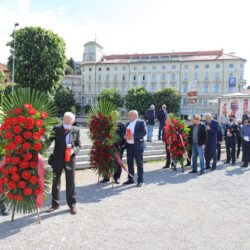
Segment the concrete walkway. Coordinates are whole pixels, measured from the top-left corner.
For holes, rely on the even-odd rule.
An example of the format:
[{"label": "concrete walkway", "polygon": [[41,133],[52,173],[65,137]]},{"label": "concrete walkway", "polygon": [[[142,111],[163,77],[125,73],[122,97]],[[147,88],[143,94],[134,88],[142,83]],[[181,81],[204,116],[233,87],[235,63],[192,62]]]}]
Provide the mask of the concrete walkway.
[{"label": "concrete walkway", "polygon": [[[179,168],[177,172],[161,169],[163,162],[155,162],[145,164],[145,185],[142,187],[115,185],[113,189],[110,184],[97,184],[97,177],[92,170],[77,171],[76,177],[77,185],[78,214],[74,216],[70,215],[65,200],[64,177],[62,187],[62,205],[59,210],[51,214],[41,213],[42,223],[37,225],[35,214],[27,215],[18,215],[14,222],[10,222],[10,217],[0,217],[0,249],[21,249],[25,250],[34,249],[44,250],[55,249],[77,249],[92,250],[125,249],[132,250],[199,249],[203,250],[210,249],[250,249],[250,173],[249,169],[242,169],[238,166],[224,166],[220,165],[216,171],[207,173],[199,177],[195,174],[181,173]],[[127,178],[123,172],[123,181]]]}]

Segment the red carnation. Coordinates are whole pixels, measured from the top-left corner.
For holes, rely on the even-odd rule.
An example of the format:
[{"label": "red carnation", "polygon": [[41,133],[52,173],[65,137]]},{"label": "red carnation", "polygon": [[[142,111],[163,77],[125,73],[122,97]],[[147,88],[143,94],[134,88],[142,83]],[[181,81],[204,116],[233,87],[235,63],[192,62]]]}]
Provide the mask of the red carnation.
[{"label": "red carnation", "polygon": [[22,108],[18,108],[14,109],[13,113],[16,115],[17,115],[21,113],[22,113]]},{"label": "red carnation", "polygon": [[9,145],[10,150],[15,150],[17,146],[15,142],[11,142]]},{"label": "red carnation", "polygon": [[34,195],[37,196],[39,194],[40,190],[38,187],[34,192]]},{"label": "red carnation", "polygon": [[33,139],[36,140],[40,140],[41,138],[41,134],[38,132],[34,132],[33,135]]},{"label": "red carnation", "polygon": [[33,155],[29,152],[28,152],[24,154],[23,157],[26,161],[28,161],[32,159]]},{"label": "red carnation", "polygon": [[24,171],[22,174],[23,179],[28,180],[31,176],[30,172],[28,171]]},{"label": "red carnation", "polygon": [[30,139],[28,138],[32,137],[32,133],[30,131],[26,131],[23,135],[25,139]]},{"label": "red carnation", "polygon": [[35,143],[33,147],[34,150],[39,151],[41,150],[42,146],[43,145],[39,142],[37,143]]},{"label": "red carnation", "polygon": [[9,151],[10,149],[9,145],[7,144],[5,144],[4,147],[5,150]]},{"label": "red carnation", "polygon": [[37,167],[38,163],[35,161],[30,161],[29,164],[30,168],[34,168],[33,169]]},{"label": "red carnation", "polygon": [[10,163],[11,159],[10,155],[9,154],[5,156],[5,162],[6,164]]},{"label": "red carnation", "polygon": [[18,170],[19,169],[15,166],[13,166],[9,168],[9,172],[12,174],[16,173]]},{"label": "red carnation", "polygon": [[12,117],[14,118],[11,118],[11,124],[14,125],[18,123],[18,119],[16,117]]},{"label": "red carnation", "polygon": [[20,124],[24,124],[25,120],[25,116],[18,116],[18,123]]},{"label": "red carnation", "polygon": [[48,114],[46,112],[42,111],[41,113],[41,117],[42,119],[46,119],[48,116]]},{"label": "red carnation", "polygon": [[12,175],[12,180],[16,182],[19,181],[20,177],[19,175],[15,173],[15,174]]},{"label": "red carnation", "polygon": [[28,117],[27,119],[26,117],[25,126],[27,129],[33,129],[34,125],[34,119],[30,117]]},{"label": "red carnation", "polygon": [[14,196],[12,196],[14,195],[9,192],[7,195],[9,199],[13,199]]},{"label": "red carnation", "polygon": [[13,137],[13,133],[12,132],[8,132],[5,134],[5,138],[8,140],[11,140]]},{"label": "red carnation", "polygon": [[29,180],[31,184],[36,184],[38,182],[38,178],[36,176],[32,176]]},{"label": "red carnation", "polygon": [[41,127],[43,126],[43,121],[41,119],[37,119],[35,122],[36,126]]},{"label": "red carnation", "polygon": [[13,165],[15,165],[19,163],[20,162],[20,158],[18,157],[12,157],[11,161]]},{"label": "red carnation", "polygon": [[14,140],[16,143],[17,144],[21,144],[22,142],[22,137],[20,136],[16,136]]},{"label": "red carnation", "polygon": [[8,183],[8,187],[11,191],[12,190],[16,188],[16,183],[12,181]]},{"label": "red carnation", "polygon": [[45,129],[43,127],[39,127],[38,131],[41,135],[45,134]]},{"label": "red carnation", "polygon": [[25,151],[26,150],[30,149],[31,146],[29,142],[24,142],[26,143],[23,143],[22,147]]},{"label": "red carnation", "polygon": [[24,104],[24,106],[27,110],[28,109],[32,108],[32,105],[30,104]]},{"label": "red carnation", "polygon": [[32,193],[32,189],[30,188],[24,188],[23,193],[26,195],[31,195]]},{"label": "red carnation", "polygon": [[37,113],[36,109],[32,108],[28,109],[28,114],[32,116],[33,116]]},{"label": "red carnation", "polygon": [[24,169],[27,168],[28,168],[29,164],[28,161],[24,160],[19,163],[20,168]]},{"label": "red carnation", "polygon": [[22,128],[18,125],[14,127],[14,133],[18,134],[22,132]]},{"label": "red carnation", "polygon": [[23,189],[25,188],[26,184],[26,182],[25,181],[22,181],[18,182],[18,188]]},{"label": "red carnation", "polygon": [[19,201],[23,200],[23,197],[21,195],[15,194],[17,195],[14,195],[13,199],[17,201]]}]

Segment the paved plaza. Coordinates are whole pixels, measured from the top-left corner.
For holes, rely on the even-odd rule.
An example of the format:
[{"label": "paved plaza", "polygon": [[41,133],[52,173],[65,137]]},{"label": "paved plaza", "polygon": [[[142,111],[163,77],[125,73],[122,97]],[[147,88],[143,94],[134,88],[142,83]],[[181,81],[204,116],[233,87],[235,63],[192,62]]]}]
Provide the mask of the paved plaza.
[{"label": "paved plaza", "polygon": [[[21,249],[25,250],[34,249],[87,249],[95,250],[104,249],[146,249],[150,250],[167,249],[250,249],[250,208],[250,189],[249,185],[250,175],[249,169],[241,169],[239,165],[226,167],[220,164],[217,171],[207,173],[200,177],[179,171],[165,170],[161,169],[163,162],[145,163],[145,185],[141,187],[116,185],[112,188],[111,184],[97,184],[97,177],[92,170],[81,170],[76,173],[78,209],[78,214],[74,216],[69,214],[65,199],[64,177],[61,191],[62,203],[60,209],[50,214],[43,212],[49,204],[48,202],[41,213],[42,223],[37,225],[35,214],[17,216],[15,222],[10,222],[10,217],[0,217],[0,249]],[[123,171],[122,181],[126,180],[126,175]]]}]

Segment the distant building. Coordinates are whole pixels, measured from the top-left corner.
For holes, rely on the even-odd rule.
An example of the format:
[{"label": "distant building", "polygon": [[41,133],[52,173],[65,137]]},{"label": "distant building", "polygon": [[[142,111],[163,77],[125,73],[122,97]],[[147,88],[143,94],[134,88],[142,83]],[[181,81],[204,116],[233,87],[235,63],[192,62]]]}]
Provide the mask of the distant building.
[{"label": "distant building", "polygon": [[[180,92],[182,97],[181,104],[181,114],[186,116],[194,114],[202,114],[206,112],[210,112],[215,115],[218,113],[218,103],[211,101],[224,94],[238,92],[245,83],[244,76],[244,65],[246,60],[233,54],[225,54],[223,50],[207,51],[181,52],[138,54],[104,55],[103,47],[94,41],[85,43],[84,48],[82,67],[82,76],[84,88],[84,104],[94,104],[99,94],[103,89],[112,88],[118,89],[122,95],[126,95],[128,89],[138,86],[142,86],[152,93],[167,87],[173,87]],[[198,82],[198,103],[192,106],[187,103],[187,92],[189,82],[195,80]]]},{"label": "distant building", "polygon": [[73,91],[77,105],[81,107],[83,106],[83,90],[82,77],[79,75],[65,75],[61,82],[63,86],[67,87]]},{"label": "distant building", "polygon": [[1,63],[0,64],[0,71],[3,71],[5,76],[3,79],[0,79],[0,85],[2,85],[6,87],[10,82],[11,84],[11,73],[8,69],[7,66]]}]

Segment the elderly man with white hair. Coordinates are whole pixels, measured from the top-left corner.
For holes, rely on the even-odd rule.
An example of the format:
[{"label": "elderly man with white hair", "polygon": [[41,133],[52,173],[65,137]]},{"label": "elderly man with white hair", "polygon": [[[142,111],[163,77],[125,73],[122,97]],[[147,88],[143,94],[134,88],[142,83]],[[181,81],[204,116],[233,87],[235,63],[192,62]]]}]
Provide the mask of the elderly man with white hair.
[{"label": "elderly man with white hair", "polygon": [[143,172],[144,174],[143,165],[143,154],[145,145],[144,144],[144,137],[146,134],[146,126],[144,122],[144,121],[138,119],[138,113],[136,110],[133,110],[129,111],[128,116],[129,121],[126,125],[126,133],[125,138],[127,142],[127,160],[128,168],[129,172],[128,179],[124,184],[125,185],[133,184],[134,182],[134,159],[136,162],[138,175],[137,182],[137,187],[141,187],[143,183]]},{"label": "elderly man with white hair", "polygon": [[80,136],[80,131],[78,127],[72,126],[75,120],[75,115],[70,112],[65,112],[63,120],[63,124],[54,127],[54,134],[50,141],[55,141],[53,156],[49,162],[52,166],[54,176],[53,180],[52,191],[52,204],[51,208],[47,210],[47,212],[52,212],[60,207],[60,191],[61,175],[63,170],[65,171],[66,183],[66,199],[72,215],[76,214],[75,182],[75,157],[79,151],[81,147]]}]

